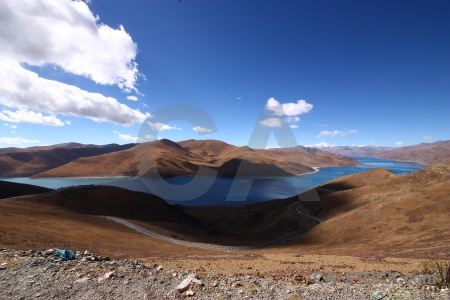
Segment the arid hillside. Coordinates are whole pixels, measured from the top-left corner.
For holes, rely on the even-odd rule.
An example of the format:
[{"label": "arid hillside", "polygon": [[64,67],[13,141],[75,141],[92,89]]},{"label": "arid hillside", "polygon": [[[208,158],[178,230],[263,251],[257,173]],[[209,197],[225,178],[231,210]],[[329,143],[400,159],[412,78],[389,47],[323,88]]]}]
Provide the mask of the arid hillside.
[{"label": "arid hillside", "polygon": [[374,147],[368,146],[364,147],[342,146],[329,147],[320,149],[328,152],[345,156],[367,156],[393,160],[412,161],[427,164],[434,164],[444,160],[450,158],[450,141],[439,141],[434,143],[422,143],[417,145],[394,148],[380,147]]},{"label": "arid hillside", "polygon": [[[0,222],[1,226],[0,239],[5,245],[19,243],[21,247],[34,247],[38,245],[42,247],[48,247],[48,241],[66,240],[62,237],[57,235],[52,237],[54,227],[34,226],[41,223],[55,222],[55,226],[67,227],[63,224],[57,225],[67,219],[67,223],[80,222],[77,226],[86,226],[84,222],[98,223],[98,227],[105,226],[105,232],[114,222],[107,222],[102,216],[112,216],[122,218],[163,235],[182,240],[227,246],[232,245],[257,245],[273,240],[290,233],[306,229],[314,225],[310,220],[300,217],[292,212],[292,200],[281,200],[269,201],[255,204],[224,207],[202,207],[170,205],[159,198],[145,193],[133,192],[120,188],[104,186],[96,186],[92,188],[66,188],[53,193],[22,197],[12,200],[0,202]],[[70,232],[77,231],[66,229],[73,244],[83,244],[86,236],[72,237]]]},{"label": "arid hillside", "polygon": [[21,149],[17,148],[8,148],[0,149],[0,153],[5,153],[0,155],[0,177],[28,177],[38,173],[64,165],[76,159],[83,157],[89,157],[126,149],[134,147],[134,144],[119,145],[115,144],[105,145],[101,146],[91,145],[73,144],[71,143],[62,145],[39,147]]},{"label": "arid hillside", "polygon": [[304,211],[323,220],[321,224],[317,225],[304,236],[296,240],[295,244],[300,247],[306,247],[311,251],[317,251],[321,253],[349,253],[361,255],[365,253],[376,253],[383,256],[389,253],[397,255],[418,256],[427,256],[445,253],[450,254],[450,223],[448,222],[450,214],[450,159],[440,163],[406,175],[398,176],[385,169],[374,169],[358,174],[338,178],[300,196],[302,200],[310,200],[312,194],[320,195],[320,201],[314,202],[301,201],[301,206]]}]

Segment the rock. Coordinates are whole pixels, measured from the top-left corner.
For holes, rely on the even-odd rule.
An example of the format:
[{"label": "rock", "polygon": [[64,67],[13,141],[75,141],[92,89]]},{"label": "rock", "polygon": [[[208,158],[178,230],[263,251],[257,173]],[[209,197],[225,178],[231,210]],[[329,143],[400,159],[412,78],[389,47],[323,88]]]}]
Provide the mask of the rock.
[{"label": "rock", "polygon": [[387,295],[383,292],[381,291],[377,291],[371,294],[371,298],[378,300],[382,299]]},{"label": "rock", "polygon": [[158,271],[159,271],[163,270],[163,266],[162,265],[158,265],[156,269]]},{"label": "rock", "polygon": [[190,290],[189,290],[187,291],[186,292],[186,296],[190,297],[195,295],[194,291]]},{"label": "rock", "polygon": [[110,272],[105,273],[102,277],[98,278],[98,282],[100,282],[106,279],[107,279],[115,277],[115,276],[114,272],[110,271]]},{"label": "rock", "polygon": [[188,275],[176,288],[176,290],[180,292],[184,292],[188,287],[192,281],[193,277],[190,275]]},{"label": "rock", "polygon": [[88,277],[85,277],[78,279],[74,282],[77,283],[86,283],[90,280],[89,279]]}]

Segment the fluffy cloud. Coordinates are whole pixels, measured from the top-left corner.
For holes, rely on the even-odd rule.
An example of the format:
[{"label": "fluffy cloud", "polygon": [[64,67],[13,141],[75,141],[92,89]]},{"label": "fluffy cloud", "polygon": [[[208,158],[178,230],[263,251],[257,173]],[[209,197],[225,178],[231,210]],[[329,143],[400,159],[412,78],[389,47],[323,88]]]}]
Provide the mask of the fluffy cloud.
[{"label": "fluffy cloud", "polygon": [[300,127],[298,125],[292,124],[291,123],[290,128],[294,129]]},{"label": "fluffy cloud", "polygon": [[38,140],[31,140],[23,138],[17,137],[13,138],[5,137],[0,137],[0,144],[17,145],[29,144],[36,143],[40,143],[40,141]]},{"label": "fluffy cloud", "polygon": [[429,135],[425,136],[420,137],[425,140],[431,139],[433,137]]},{"label": "fluffy cloud", "polygon": [[[135,86],[139,74],[135,60],[137,52],[137,46],[121,25],[116,30],[100,22],[98,16],[94,16],[85,1],[51,0],[16,0],[3,2],[0,14],[0,97],[0,104],[8,108],[0,113],[0,118],[9,122],[22,122],[58,126],[71,123],[60,119],[56,115],[69,115],[89,118],[98,122],[111,122],[130,126],[144,121],[148,115],[121,103],[113,98],[90,92],[57,81],[44,79],[34,72],[27,69],[27,66],[52,66],[68,73],[86,77],[98,84],[115,85],[127,92],[132,91],[138,92]],[[135,96],[130,96],[128,100],[134,100]]]},{"label": "fluffy cloud", "polygon": [[135,85],[139,73],[135,59],[137,52],[137,46],[129,35],[121,25],[116,30],[100,22],[98,16],[94,16],[85,2],[81,1],[55,0],[16,0],[12,1],[2,1],[2,8],[0,14],[0,56],[7,59],[35,66],[54,65],[61,67],[65,71],[73,74],[87,77],[100,84],[116,85],[127,91],[136,90]]},{"label": "fluffy cloud", "polygon": [[193,129],[193,130],[198,132],[201,133],[209,133],[213,131],[210,129],[204,128],[200,126],[195,126]]},{"label": "fluffy cloud", "polygon": [[267,127],[280,127],[282,126],[281,121],[279,118],[271,117],[273,118],[268,118],[262,121],[259,121],[260,124]]},{"label": "fluffy cloud", "polygon": [[142,142],[142,139],[140,137],[136,137],[126,134],[125,134],[115,131],[112,132],[117,135],[120,139],[127,141],[136,142]]},{"label": "fluffy cloud", "polygon": [[166,124],[159,122],[151,123],[153,122],[147,122],[149,126],[153,129],[158,131],[171,130],[182,130],[182,128],[179,128],[175,126],[170,126]]},{"label": "fluffy cloud", "polygon": [[[75,86],[68,85],[57,81],[49,80],[40,77],[34,72],[24,69],[18,62],[0,60],[0,104],[12,108],[16,108],[18,114],[22,111],[36,110],[55,115],[55,114],[72,115],[89,118],[98,122],[111,122],[130,126],[134,124],[143,122],[149,115],[122,104],[113,98],[104,96],[100,94],[87,92]],[[47,122],[41,122],[40,124],[56,125],[62,126],[61,120],[52,117],[51,121],[47,116]],[[3,120],[10,122],[19,122],[17,121],[10,121],[2,117]],[[20,122],[27,122],[26,117]]]},{"label": "fluffy cloud", "polygon": [[399,141],[395,143],[395,145],[400,146],[404,145],[404,142],[403,141]]},{"label": "fluffy cloud", "polygon": [[[45,116],[40,113],[38,113],[31,111],[22,110],[18,110],[14,112],[13,111],[3,110],[0,114],[0,119],[5,121],[17,123],[22,122],[45,125],[56,126],[64,126],[64,123],[59,119],[53,116]],[[18,128],[11,125],[10,128]]]},{"label": "fluffy cloud", "polygon": [[358,130],[354,130],[344,131],[336,130],[332,131],[324,130],[326,131],[321,131],[317,136],[318,138],[325,137],[343,137],[349,134],[353,134],[358,133]]},{"label": "fluffy cloud", "polygon": [[266,107],[267,110],[273,111],[275,115],[280,116],[284,116],[292,117],[307,113],[311,111],[313,107],[313,105],[308,103],[304,100],[299,100],[295,103],[286,103],[282,104],[278,101],[273,98],[269,98],[267,102]]},{"label": "fluffy cloud", "polygon": [[131,101],[138,101],[138,98],[135,96],[131,96],[133,95],[127,97],[127,99]]}]

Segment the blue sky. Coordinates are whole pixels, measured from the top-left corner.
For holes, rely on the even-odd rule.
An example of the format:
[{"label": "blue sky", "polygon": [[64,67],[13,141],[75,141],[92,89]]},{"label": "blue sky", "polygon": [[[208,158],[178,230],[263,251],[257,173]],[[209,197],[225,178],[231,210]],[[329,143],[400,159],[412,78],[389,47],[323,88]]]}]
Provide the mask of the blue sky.
[{"label": "blue sky", "polygon": [[[19,0],[10,0],[0,14],[0,147],[22,147],[70,142],[101,144],[135,142],[143,124],[160,130],[158,136],[175,140],[196,139],[219,139],[235,145],[247,145],[255,128],[292,130],[298,144],[305,145],[319,144],[396,146],[450,139],[450,1],[259,1],[181,0],[136,1],[94,0],[87,3],[61,0],[39,0],[29,3]],[[167,105],[188,104],[204,111],[215,123],[216,131],[206,128],[181,120],[161,124],[154,114]],[[267,146],[276,146],[277,142],[272,136]]]}]

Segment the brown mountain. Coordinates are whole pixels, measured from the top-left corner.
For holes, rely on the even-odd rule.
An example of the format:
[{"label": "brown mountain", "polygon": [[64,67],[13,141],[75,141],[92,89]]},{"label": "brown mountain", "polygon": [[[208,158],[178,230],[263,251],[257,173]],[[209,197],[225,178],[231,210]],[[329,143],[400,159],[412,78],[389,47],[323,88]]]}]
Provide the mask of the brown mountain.
[{"label": "brown mountain", "polygon": [[245,176],[288,176],[312,171],[314,170],[299,163],[285,161],[281,158],[268,155],[247,147],[236,147],[220,141],[188,141],[177,143],[164,139],[158,141],[143,143],[131,149],[111,153],[94,157],[88,157],[75,160],[63,166],[36,175],[33,177],[78,177],[101,176],[133,176],[152,177],[157,176],[156,171],[163,177],[180,176],[191,176],[196,174],[201,166],[203,175],[213,175],[216,171],[220,177]]},{"label": "brown mountain", "polygon": [[258,150],[265,154],[277,157],[281,157],[288,161],[297,163],[309,166],[319,167],[334,166],[349,166],[360,165],[357,161],[351,158],[319,150],[319,149],[300,146],[290,148],[282,148],[274,149]]},{"label": "brown mountain", "polygon": [[[90,145],[70,144],[70,147],[63,147],[51,146],[39,147],[37,151],[36,148],[22,149],[22,151],[14,151],[0,155],[0,177],[27,177],[51,169],[61,166],[81,157],[87,157],[128,149],[134,146],[135,144],[118,145],[114,144],[98,146],[94,145]],[[17,148],[6,148],[10,151]]]},{"label": "brown mountain", "polygon": [[347,156],[368,156],[392,160],[412,161],[427,164],[433,164],[444,160],[450,158],[450,141],[439,141],[432,143],[422,143],[417,145],[394,148],[380,147],[371,147],[369,146],[363,147],[340,146],[321,148],[323,150],[332,153]]},{"label": "brown mountain", "polygon": [[297,245],[307,246],[310,251],[322,253],[348,253],[362,255],[369,253],[390,254],[394,255],[401,254],[420,256],[430,256],[434,254],[450,252],[450,226],[448,220],[450,213],[450,158],[440,163],[409,174],[398,176],[385,169],[373,169],[359,174],[340,177],[300,196],[302,200],[320,199],[320,201],[299,202],[303,210],[308,213],[322,219],[322,223],[316,226],[303,237],[295,241]]}]

